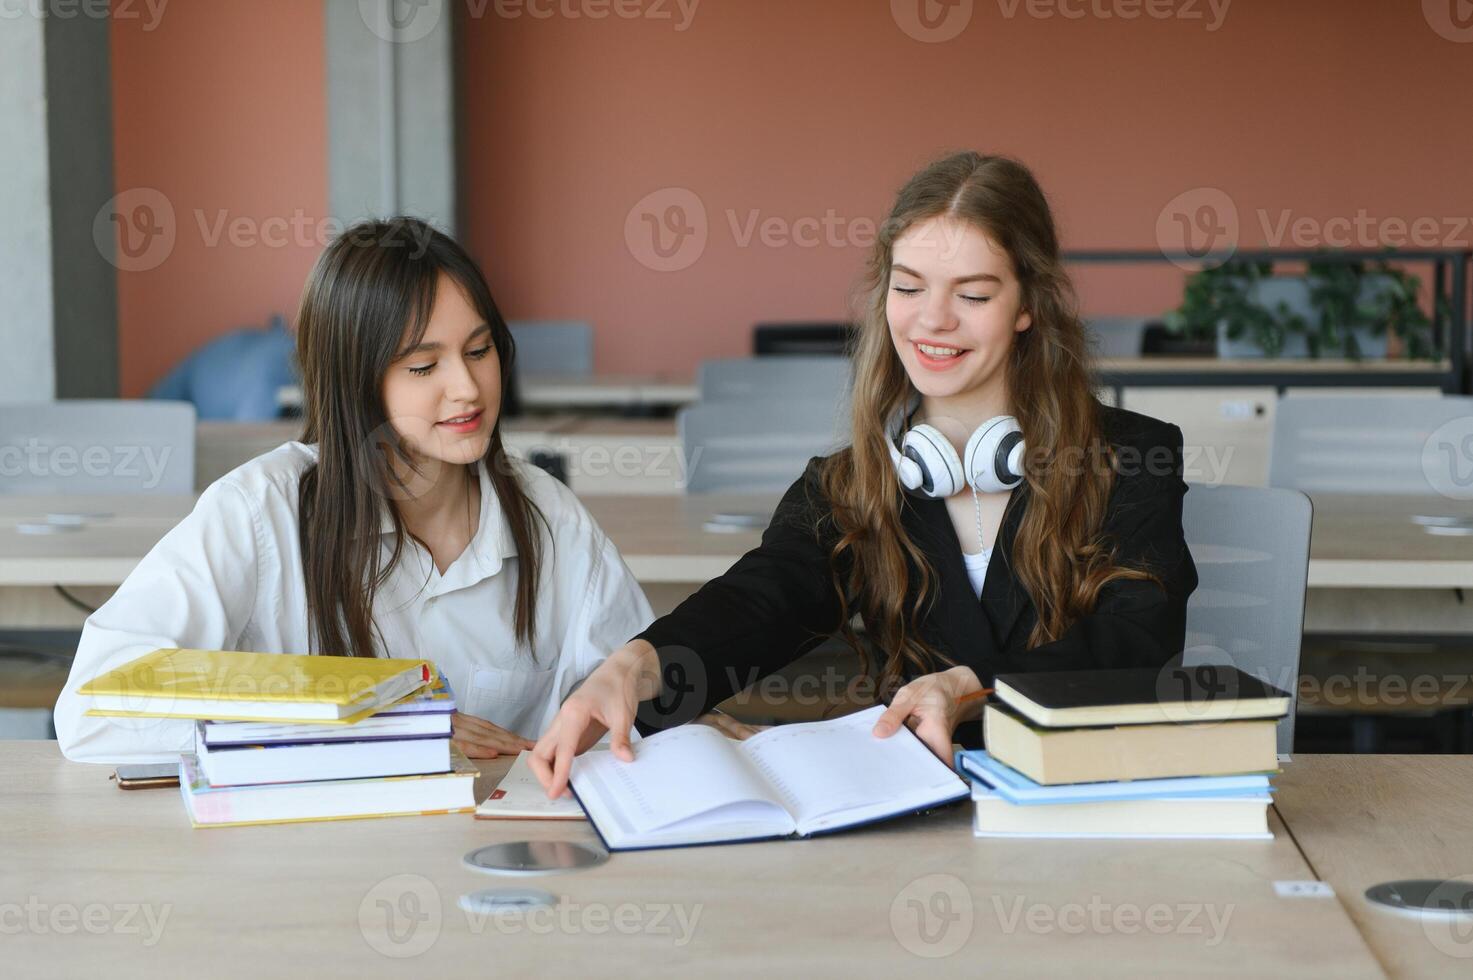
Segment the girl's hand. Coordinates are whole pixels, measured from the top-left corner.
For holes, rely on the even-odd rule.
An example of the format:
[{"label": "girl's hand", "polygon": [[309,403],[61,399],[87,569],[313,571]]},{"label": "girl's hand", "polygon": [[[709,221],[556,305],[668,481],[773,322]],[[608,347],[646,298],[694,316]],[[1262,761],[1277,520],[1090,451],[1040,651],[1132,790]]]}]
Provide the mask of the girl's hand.
[{"label": "girl's hand", "polygon": [[654,696],[660,689],[658,656],[652,644],[636,639],[610,654],[565,701],[546,731],[537,742],[529,761],[531,769],[551,798],[564,795],[573,758],[597,742],[607,730],[610,734],[610,750],[622,761],[631,762],[634,758],[629,738],[639,702]]},{"label": "girl's hand", "polygon": [[695,719],[694,723],[706,725],[733,739],[741,741],[773,726],[766,725],[751,725],[743,723],[720,711],[712,711]]},{"label": "girl's hand", "polygon": [[961,704],[961,697],[983,691],[983,686],[973,670],[967,667],[956,667],[946,671],[921,676],[901,688],[896,694],[889,707],[876,722],[873,733],[877,737],[891,737],[902,723],[912,729],[934,754],[949,766],[952,761],[952,735],[959,723],[979,717],[985,698],[976,698]]},{"label": "girl's hand", "polygon": [[533,749],[534,745],[532,741],[478,717],[456,711],[452,716],[452,744],[469,758],[478,759],[496,758],[503,754],[515,756],[521,751]]}]

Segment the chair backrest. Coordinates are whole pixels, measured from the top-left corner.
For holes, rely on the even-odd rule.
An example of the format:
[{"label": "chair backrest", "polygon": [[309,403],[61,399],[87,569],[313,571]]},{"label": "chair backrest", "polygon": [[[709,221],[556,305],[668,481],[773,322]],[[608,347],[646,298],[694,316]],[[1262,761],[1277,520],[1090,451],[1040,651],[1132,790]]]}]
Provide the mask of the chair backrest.
[{"label": "chair backrest", "polygon": [[582,321],[510,321],[508,325],[516,347],[516,362],[518,374],[525,376],[590,376],[593,372],[593,332],[590,324]]},{"label": "chair backrest", "polygon": [[1208,664],[1231,665],[1291,694],[1291,711],[1278,725],[1278,752],[1292,751],[1308,564],[1312,509],[1309,498],[1297,491],[1243,486],[1192,484],[1184,497],[1183,528],[1198,573],[1199,585],[1188,601],[1184,667]]},{"label": "chair backrest", "polygon": [[194,405],[199,419],[250,422],[272,421],[280,416],[279,393],[284,386],[300,384],[293,362],[294,338],[281,315],[272,317],[267,329],[246,328],[230,332],[214,339],[192,352],[149,392],[150,398],[188,401]]},{"label": "chair backrest", "polygon": [[1305,491],[1372,494],[1441,495],[1465,499],[1473,492],[1473,397],[1457,396],[1431,397],[1407,396],[1291,396],[1281,399],[1276,407],[1268,484]]},{"label": "chair backrest", "polygon": [[1144,337],[1148,321],[1145,317],[1133,317],[1109,316],[1105,317],[1091,317],[1086,322],[1085,327],[1100,358],[1137,358],[1142,356]]},{"label": "chair backrest", "polygon": [[816,355],[845,356],[855,333],[854,324],[838,322],[807,322],[803,323],[774,323],[756,324],[753,333],[753,353],[758,356]]},{"label": "chair backrest", "polygon": [[686,468],[688,493],[778,493],[787,489],[802,473],[810,458],[830,453],[848,442],[848,411],[831,400],[790,398],[782,400],[712,402],[689,406],[678,413],[677,422]]},{"label": "chair backrest", "polygon": [[156,493],[192,494],[195,476],[196,410],[189,402],[140,400],[68,400],[0,406],[0,493],[59,496]]},{"label": "chair backrest", "polygon": [[847,407],[851,363],[846,357],[797,355],[779,358],[746,358],[705,361],[698,367],[697,382],[701,401],[707,403],[736,401],[753,402],[800,398],[808,400],[827,400]]}]

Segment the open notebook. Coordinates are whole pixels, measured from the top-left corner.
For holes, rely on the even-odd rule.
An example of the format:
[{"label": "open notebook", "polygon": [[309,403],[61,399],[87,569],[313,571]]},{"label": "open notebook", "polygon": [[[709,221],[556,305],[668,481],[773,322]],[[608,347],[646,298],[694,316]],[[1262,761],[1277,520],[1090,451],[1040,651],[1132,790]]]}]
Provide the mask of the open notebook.
[{"label": "open notebook", "polygon": [[780,726],[738,743],[705,725],[685,725],[644,739],[635,746],[635,762],[625,763],[606,751],[575,758],[571,771],[572,789],[609,850],[615,851],[807,836],[851,828],[966,798],[969,787],[905,727],[886,740],[870,733],[883,708],[878,706],[836,720]]}]

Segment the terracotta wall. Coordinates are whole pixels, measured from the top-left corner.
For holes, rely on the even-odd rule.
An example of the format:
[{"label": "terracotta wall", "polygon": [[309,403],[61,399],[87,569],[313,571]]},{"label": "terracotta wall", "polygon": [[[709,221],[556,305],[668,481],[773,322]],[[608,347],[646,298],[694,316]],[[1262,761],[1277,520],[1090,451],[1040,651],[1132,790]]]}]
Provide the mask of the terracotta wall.
[{"label": "terracotta wall", "polygon": [[[1242,245],[1273,245],[1285,213],[1301,223],[1300,244],[1350,235],[1369,244],[1407,234],[1418,218],[1437,223],[1436,241],[1470,247],[1472,131],[1458,120],[1473,82],[1473,38],[1435,4],[1332,0],[1131,3],[1126,0],[961,0],[947,7],[930,0],[704,0],[687,19],[675,3],[646,0],[619,8],[645,16],[591,19],[592,0],[488,5],[464,20],[464,230],[510,316],[588,318],[596,325],[599,370],[690,372],[700,358],[745,353],[757,320],[839,317],[863,259],[866,223],[882,217],[898,184],[923,162],[951,147],[1007,152],[1029,163],[1052,198],[1067,248],[1158,247],[1157,220],[1178,195],[1204,186],[1222,193],[1189,195],[1171,208],[1194,218],[1209,204],[1226,220],[1236,208]],[[1179,272],[1097,268],[1078,277],[1088,313],[1157,313],[1179,298]],[[707,241],[698,258],[677,272],[650,268],[691,259],[699,234],[667,261],[651,250],[649,215],[690,218],[674,227],[699,227],[697,203],[705,210]],[[966,22],[951,40],[923,44],[917,11],[920,4],[942,30]],[[1292,222],[1276,244],[1295,245]]]},{"label": "terracotta wall", "polygon": [[[1218,228],[1236,211],[1240,244],[1387,243],[1418,228],[1431,243],[1470,246],[1472,133],[1459,116],[1473,83],[1473,28],[1458,28],[1453,5],[1336,0],[1060,0],[614,0],[445,0],[460,16],[462,236],[485,266],[499,301],[512,318],[585,317],[596,325],[599,371],[691,373],[700,358],[745,353],[755,321],[843,316],[871,229],[908,173],[949,147],[1013,153],[1032,166],[1052,198],[1067,248],[1157,247],[1180,213]],[[161,264],[119,275],[123,392],[138,395],[189,349],[216,333],[293,308],[313,257],[327,200],[322,15],[320,0],[174,0],[150,31],[145,18],[115,21],[113,56],[118,190],[157,189],[173,206],[177,241]],[[1178,297],[1178,271],[1098,268],[1078,277],[1088,313],[1158,313]]]},{"label": "terracotta wall", "polygon": [[[187,353],[212,336],[245,324],[263,324],[271,312],[293,314],[305,277],[317,252],[327,206],[326,123],[322,3],[312,0],[173,0],[154,18],[142,0],[115,1],[112,34],[115,173],[122,213],[139,217],[133,234],[137,256],[123,257],[119,277],[120,375],[123,395],[140,395]],[[149,245],[143,237],[148,228],[160,230]]]}]

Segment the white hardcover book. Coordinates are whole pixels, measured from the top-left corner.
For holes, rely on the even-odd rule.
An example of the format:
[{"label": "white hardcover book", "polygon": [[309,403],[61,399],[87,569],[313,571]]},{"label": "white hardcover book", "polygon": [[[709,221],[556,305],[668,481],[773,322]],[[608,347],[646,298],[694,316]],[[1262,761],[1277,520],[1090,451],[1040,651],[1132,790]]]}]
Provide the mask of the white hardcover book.
[{"label": "white hardcover book", "polygon": [[199,770],[195,755],[182,756],[180,766],[180,788],[192,825],[205,827],[464,812],[474,810],[474,781],[480,770],[456,751],[451,772],[437,774],[225,787],[212,787]]},{"label": "white hardcover book", "polygon": [[450,772],[452,767],[449,737],[410,738],[385,740],[313,742],[255,745],[211,746],[197,735],[196,752],[201,772],[212,786],[370,778]]},{"label": "white hardcover book", "polygon": [[904,726],[888,739],[874,736],[871,729],[884,709],[879,706],[834,720],[779,726],[737,743],[706,725],[685,725],[644,739],[635,746],[635,761],[625,763],[608,751],[576,757],[571,770],[572,789],[608,848],[613,851],[808,836],[855,827],[967,798],[968,786]]}]

